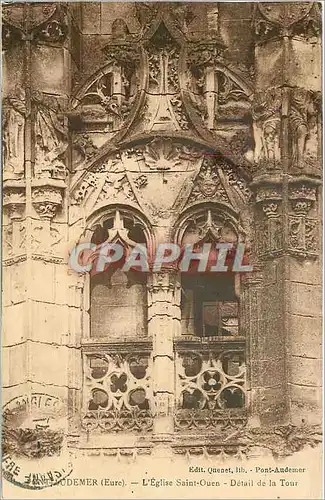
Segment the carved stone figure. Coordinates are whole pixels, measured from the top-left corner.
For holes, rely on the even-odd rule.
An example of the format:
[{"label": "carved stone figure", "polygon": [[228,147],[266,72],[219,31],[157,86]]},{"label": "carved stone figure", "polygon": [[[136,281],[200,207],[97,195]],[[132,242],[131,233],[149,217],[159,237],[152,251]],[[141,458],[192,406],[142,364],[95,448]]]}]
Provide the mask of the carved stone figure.
[{"label": "carved stone figure", "polygon": [[23,174],[24,170],[24,153],[25,149],[24,144],[25,117],[26,113],[25,100],[25,92],[21,89],[17,89],[16,95],[5,98],[3,104],[3,155],[4,171],[5,175],[11,173],[19,175]]},{"label": "carved stone figure", "polygon": [[63,156],[68,145],[67,138],[67,129],[65,125],[61,107],[56,98],[45,95],[39,92],[34,92],[32,99],[36,110],[35,125],[35,135],[36,143],[35,148],[36,152],[35,157],[35,173],[37,177],[45,176],[64,179],[66,175],[66,168]]},{"label": "carved stone figure", "polygon": [[280,113],[282,102],[282,94],[281,89],[273,88],[265,92],[261,92],[255,95],[252,104],[252,114],[254,122],[253,126],[255,143],[254,159],[256,163],[271,169],[279,166],[280,158]]},{"label": "carved stone figure", "polygon": [[302,170],[306,162],[315,164],[317,159],[317,145],[318,141],[317,132],[317,118],[320,112],[320,95],[306,90],[297,88],[291,92],[291,103],[289,117],[292,136],[292,165]]}]

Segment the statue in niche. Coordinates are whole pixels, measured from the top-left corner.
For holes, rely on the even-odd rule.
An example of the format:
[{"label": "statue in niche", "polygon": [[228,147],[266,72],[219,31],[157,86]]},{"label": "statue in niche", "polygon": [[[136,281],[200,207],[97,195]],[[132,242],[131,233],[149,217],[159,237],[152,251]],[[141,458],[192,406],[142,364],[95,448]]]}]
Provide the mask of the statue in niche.
[{"label": "statue in niche", "polygon": [[49,96],[45,96],[39,92],[34,92],[32,99],[36,105],[35,128],[35,176],[47,175],[49,177],[65,179],[66,173],[66,168],[63,160],[63,156],[67,148],[67,131],[65,126],[61,108],[56,98]]},{"label": "statue in niche", "polygon": [[25,92],[21,89],[17,89],[14,96],[6,97],[3,102],[3,147],[4,169],[5,174],[10,173],[20,175],[24,173],[24,142],[25,120],[26,111],[25,102]]},{"label": "statue in niche", "polygon": [[278,143],[279,145],[280,123],[280,119],[276,120],[270,119],[263,124],[262,131],[263,151],[264,155],[270,164],[275,164],[277,159],[279,159],[278,152],[279,154],[279,150]]},{"label": "statue in niche", "polygon": [[280,153],[280,123],[281,125],[280,113],[282,102],[282,98],[281,89],[270,89],[266,92],[261,92],[255,95],[252,107],[252,114],[254,122],[253,127],[254,133],[255,147],[254,158],[255,162],[262,166],[269,168],[276,168],[280,162],[281,158]]},{"label": "statue in niche", "polygon": [[319,94],[308,91],[304,89],[293,89],[291,96],[291,103],[289,117],[290,128],[292,133],[292,151],[293,165],[299,168],[303,168],[305,163],[314,164],[317,159],[318,134],[317,125],[317,119],[319,115],[321,106],[321,99]]}]

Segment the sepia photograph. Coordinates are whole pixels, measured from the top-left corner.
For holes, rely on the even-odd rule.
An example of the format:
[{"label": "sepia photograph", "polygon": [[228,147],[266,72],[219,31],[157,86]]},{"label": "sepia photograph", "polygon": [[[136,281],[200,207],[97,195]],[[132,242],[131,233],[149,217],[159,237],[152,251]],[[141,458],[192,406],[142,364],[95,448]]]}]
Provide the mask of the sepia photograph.
[{"label": "sepia photograph", "polygon": [[2,493],[3,499],[216,499],[320,499],[323,495],[322,179],[322,2],[217,2],[1,1],[2,52],[1,73],[2,305],[1,309]]}]

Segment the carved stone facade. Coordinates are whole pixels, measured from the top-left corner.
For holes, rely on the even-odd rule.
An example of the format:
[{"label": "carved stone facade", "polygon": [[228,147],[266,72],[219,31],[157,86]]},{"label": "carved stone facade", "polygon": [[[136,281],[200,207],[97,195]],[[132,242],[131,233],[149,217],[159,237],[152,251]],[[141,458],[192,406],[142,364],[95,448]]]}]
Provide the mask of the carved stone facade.
[{"label": "carved stone facade", "polygon": [[[253,448],[284,456],[319,441],[321,418],[321,229],[320,225],[321,169],[321,51],[319,3],[176,3],[152,2],[142,3],[58,2],[3,5],[3,272],[5,292],[3,300],[4,404],[23,394],[45,393],[64,401],[67,448],[77,453],[100,449],[109,454],[150,454],[162,445],[172,455],[206,455],[249,454]],[[239,275],[192,280],[173,268],[143,274],[115,272],[105,278],[75,273],[68,266],[69,255],[76,244],[91,241],[96,243],[120,241],[128,252],[138,242],[154,253],[159,243],[200,244],[206,242],[245,243],[254,272]],[[198,311],[210,318],[197,331]],[[21,437],[15,432],[5,437],[9,447]],[[61,433],[53,441],[61,448]]]}]

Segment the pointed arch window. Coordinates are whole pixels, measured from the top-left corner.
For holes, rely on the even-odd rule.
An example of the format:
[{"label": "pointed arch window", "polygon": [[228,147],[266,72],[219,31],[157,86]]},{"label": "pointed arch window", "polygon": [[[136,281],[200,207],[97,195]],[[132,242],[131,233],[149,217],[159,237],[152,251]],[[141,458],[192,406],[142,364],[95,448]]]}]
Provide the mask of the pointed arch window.
[{"label": "pointed arch window", "polygon": [[[91,276],[90,283],[90,337],[120,341],[129,338],[145,338],[147,330],[147,278],[145,273],[132,270],[126,272],[122,271],[123,259],[115,267],[111,267],[105,271]],[[137,244],[146,245],[146,239],[143,229],[132,216],[123,215],[117,210],[113,216],[105,220],[103,224],[98,226],[93,233],[92,242],[98,245],[105,243],[118,243],[124,247],[126,253]]]},{"label": "pointed arch window", "polygon": [[218,254],[214,249],[217,242],[229,243],[235,246],[237,240],[237,236],[233,226],[226,217],[208,209],[196,215],[190,220],[182,237],[182,245],[192,244],[194,251],[200,253],[205,243],[211,243],[210,261],[207,267],[207,273],[196,272],[197,268],[195,264],[190,268],[188,273],[182,273],[181,281],[182,287],[181,314],[182,334],[198,336],[202,338],[221,337],[233,337],[239,335],[239,312],[238,279],[231,271],[232,250],[230,251],[225,263],[229,266],[229,272],[216,273],[209,271],[209,267],[214,264]]},{"label": "pointed arch window", "polygon": [[[115,267],[109,266],[102,272],[93,273],[90,277],[90,337],[83,346],[84,380],[82,428],[89,432],[102,433],[112,432],[135,433],[146,433],[152,430],[153,423],[152,406],[153,402],[152,375],[152,344],[147,334],[147,278],[145,273],[130,269],[127,273],[122,268],[124,263],[122,258]],[[104,219],[95,227],[91,241],[98,246],[104,243],[118,243],[124,247],[125,257],[135,244],[148,245],[148,235],[140,220],[134,215],[123,209],[117,209]],[[98,255],[95,249],[94,258]]]},{"label": "pointed arch window", "polygon": [[233,255],[230,249],[225,263],[229,271],[217,273],[209,272],[209,268],[216,264],[218,250],[212,251],[216,243],[231,243],[235,251],[237,242],[243,238],[238,229],[238,223],[233,216],[216,207],[209,206],[196,210],[192,215],[181,222],[177,236],[182,245],[193,244],[193,251],[201,252],[205,243],[212,244],[206,273],[199,273],[196,262],[181,278],[182,295],[181,304],[181,335],[175,339],[176,365],[176,392],[175,431],[197,432],[198,427],[207,431],[221,432],[226,420],[241,425],[246,423],[246,396],[245,339],[241,332],[240,317],[241,307],[239,277],[232,272]]}]

